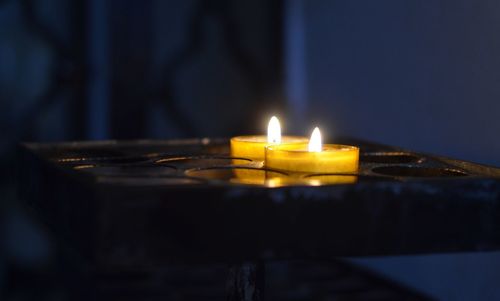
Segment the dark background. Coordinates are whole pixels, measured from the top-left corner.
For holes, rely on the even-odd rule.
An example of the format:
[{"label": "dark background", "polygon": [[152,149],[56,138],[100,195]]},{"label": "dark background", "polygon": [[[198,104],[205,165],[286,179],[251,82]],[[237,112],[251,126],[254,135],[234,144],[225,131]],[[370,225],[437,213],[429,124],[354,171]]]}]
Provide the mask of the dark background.
[{"label": "dark background", "polygon": [[[54,255],[50,235],[16,202],[14,186],[16,145],[21,141],[51,142],[65,140],[209,137],[264,132],[267,121],[272,114],[279,115],[287,133],[308,135],[315,125],[319,125],[329,140],[347,135],[487,164],[500,166],[500,118],[500,2],[492,0],[383,1],[273,0],[216,1],[22,0],[2,0],[0,4],[0,110],[2,185],[0,264],[0,296],[5,293],[11,299],[22,298],[25,286],[13,284],[13,279],[23,279],[26,286],[30,286],[29,276],[46,267]],[[442,255],[358,260],[400,281],[440,298],[458,300],[500,298],[497,280],[500,275],[500,260],[496,253],[483,254]]]}]

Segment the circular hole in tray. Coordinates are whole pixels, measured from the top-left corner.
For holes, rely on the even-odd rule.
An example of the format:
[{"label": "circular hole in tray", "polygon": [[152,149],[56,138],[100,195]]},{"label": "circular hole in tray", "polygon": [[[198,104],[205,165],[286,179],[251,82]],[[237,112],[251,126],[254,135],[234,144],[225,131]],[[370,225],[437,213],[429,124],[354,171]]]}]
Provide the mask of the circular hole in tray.
[{"label": "circular hole in tray", "polygon": [[459,170],[454,169],[442,168],[419,167],[405,166],[383,166],[381,167],[375,167],[372,171],[379,174],[384,175],[399,177],[430,177],[428,178],[437,177],[453,177],[466,176],[467,174]]},{"label": "circular hole in tray", "polygon": [[111,177],[105,176],[101,176],[97,178],[97,182],[101,183],[110,184],[130,186],[152,186],[175,185],[193,185],[200,184],[204,183],[204,180],[185,177],[141,177],[127,176]]},{"label": "circular hole in tray", "polygon": [[197,155],[196,156],[210,155],[221,156],[229,155],[229,144],[227,139],[217,139],[203,138],[201,139],[192,139],[170,140],[165,143],[160,143],[155,145],[156,152],[166,152],[180,154],[188,154],[191,156]]},{"label": "circular hole in tray", "polygon": [[252,160],[244,158],[236,158],[221,156],[188,156],[184,157],[179,157],[163,158],[155,161],[156,164],[161,165],[171,165],[176,166],[180,168],[186,169],[199,168],[205,168],[221,166],[242,165],[247,165],[253,162]]},{"label": "circular hole in tray", "polygon": [[54,158],[57,160],[61,159],[62,160],[67,159],[91,157],[95,158],[96,157],[117,157],[124,156],[124,154],[121,150],[101,148],[87,148],[83,147],[76,149],[66,149],[62,152],[55,152],[58,157]]},{"label": "circular hole in tray", "polygon": [[368,153],[360,155],[360,161],[367,163],[395,164],[415,163],[420,162],[423,158],[417,156],[412,154],[404,153],[392,153]]},{"label": "circular hole in tray", "polygon": [[360,182],[367,182],[388,181],[394,181],[390,178],[375,176],[360,175],[346,174],[312,174],[304,177],[305,180],[311,185],[324,185],[347,184],[352,184]]},{"label": "circular hole in tray", "polygon": [[97,166],[93,164],[84,164],[82,165],[76,165],[72,167],[73,169],[78,170],[82,170],[87,169],[94,168]]},{"label": "circular hole in tray", "polygon": [[304,177],[305,181],[310,185],[316,186],[323,185],[347,184],[352,184],[357,182],[358,180],[358,176],[356,175],[331,174],[330,174],[316,174],[312,175],[309,175]]},{"label": "circular hole in tray", "polygon": [[176,167],[166,166],[107,166],[84,165],[79,165],[72,168],[97,175],[98,176],[117,176],[121,177],[125,176],[136,177],[157,177],[173,175],[177,172]]},{"label": "circular hole in tray", "polygon": [[278,183],[277,178],[280,179],[279,183],[284,182],[289,179],[287,174],[281,172],[259,168],[245,167],[232,167],[224,166],[222,167],[215,167],[187,170],[186,174],[191,177],[201,178],[209,180],[227,181],[227,182],[239,184],[261,185],[272,186],[278,186],[271,183]]},{"label": "circular hole in tray", "polygon": [[128,156],[106,157],[89,157],[84,156],[80,157],[62,158],[56,160],[59,163],[72,165],[70,164],[82,164],[87,165],[87,163],[110,164],[114,164],[118,165],[123,164],[132,164],[144,162],[151,160],[146,156]]}]

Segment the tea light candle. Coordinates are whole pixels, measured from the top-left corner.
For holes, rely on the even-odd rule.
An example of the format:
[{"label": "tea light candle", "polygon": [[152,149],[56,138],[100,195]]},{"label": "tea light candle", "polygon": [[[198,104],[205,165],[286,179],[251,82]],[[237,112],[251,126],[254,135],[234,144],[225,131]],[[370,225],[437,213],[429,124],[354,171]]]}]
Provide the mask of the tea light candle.
[{"label": "tea light candle", "polygon": [[268,132],[267,136],[262,135],[244,136],[239,136],[231,138],[230,142],[231,156],[238,158],[246,158],[258,161],[263,161],[265,156],[265,148],[269,145],[278,145],[282,143],[290,144],[303,143],[307,143],[308,139],[306,137],[290,136],[281,136],[281,129],[279,121],[274,115],[270,120],[268,126]]},{"label": "tea light candle", "polygon": [[282,170],[296,172],[321,173],[352,173],[358,171],[359,153],[359,147],[335,144],[328,144],[322,145],[320,130],[316,127],[308,144],[292,144],[270,145],[266,147],[265,156],[265,166],[272,169]]}]

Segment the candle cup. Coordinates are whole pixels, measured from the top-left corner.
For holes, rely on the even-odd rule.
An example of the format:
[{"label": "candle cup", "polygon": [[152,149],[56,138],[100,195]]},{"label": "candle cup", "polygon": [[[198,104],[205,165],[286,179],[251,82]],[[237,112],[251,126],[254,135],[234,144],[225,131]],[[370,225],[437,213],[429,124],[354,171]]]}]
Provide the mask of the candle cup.
[{"label": "candle cup", "polygon": [[308,144],[282,144],[280,145],[271,145],[266,147],[265,156],[265,166],[268,168],[298,173],[312,173],[349,174],[357,172],[359,163],[359,147],[335,144],[324,144],[321,152],[308,152]]},{"label": "candle cup", "polygon": [[233,170],[233,177],[235,178],[231,179],[232,184],[233,183],[246,184],[263,185],[265,183],[266,177],[266,172],[260,169],[237,169]]},{"label": "candle cup", "polygon": [[[265,148],[273,143],[267,142],[267,136],[261,135],[257,135],[253,136],[239,136],[231,138],[230,142],[231,156],[238,158],[245,158],[250,159],[256,161],[264,161],[265,155]],[[299,144],[307,143],[308,139],[309,138],[297,136],[283,136],[281,139],[282,143],[291,144]]]},{"label": "candle cup", "polygon": [[266,185],[271,180],[285,178],[288,176],[283,173],[275,171],[268,170],[261,168],[237,168],[233,170],[233,177],[229,182],[240,184],[262,185]]}]

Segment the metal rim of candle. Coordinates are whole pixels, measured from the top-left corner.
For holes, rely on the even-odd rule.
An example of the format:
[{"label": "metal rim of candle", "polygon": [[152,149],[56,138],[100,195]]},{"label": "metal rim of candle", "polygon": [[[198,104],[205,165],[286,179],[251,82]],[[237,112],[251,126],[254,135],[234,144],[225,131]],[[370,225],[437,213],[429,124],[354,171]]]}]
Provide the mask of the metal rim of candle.
[{"label": "metal rim of candle", "polygon": [[[276,145],[272,145],[266,146],[266,151],[280,152],[287,153],[312,153],[307,150],[307,144],[300,144],[286,143],[284,144]],[[339,144],[324,144],[323,147],[322,152],[336,152],[359,151],[358,147],[354,146]]]},{"label": "metal rim of candle", "polygon": [[[268,143],[267,140],[267,136],[263,135],[251,135],[247,136],[236,136],[231,138],[230,140],[234,142],[251,143]],[[308,141],[308,137],[298,136],[294,136],[284,135],[281,139],[286,139],[291,141],[283,144],[290,144],[303,143]]]}]

